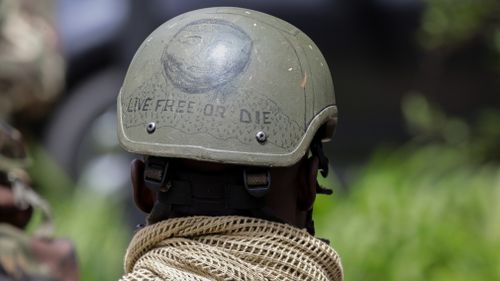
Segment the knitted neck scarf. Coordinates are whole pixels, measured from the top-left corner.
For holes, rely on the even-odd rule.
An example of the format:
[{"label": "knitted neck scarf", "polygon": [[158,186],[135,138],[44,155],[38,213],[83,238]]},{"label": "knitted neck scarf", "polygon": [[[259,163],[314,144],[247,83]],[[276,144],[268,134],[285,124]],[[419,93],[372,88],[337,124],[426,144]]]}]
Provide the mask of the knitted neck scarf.
[{"label": "knitted neck scarf", "polygon": [[336,252],[325,243],[315,238],[303,230],[284,224],[253,218],[233,216],[221,217],[208,217],[199,216],[169,219],[146,227],[137,232],[130,244],[125,257],[125,275],[121,280],[287,280],[329,280],[340,281],[344,279],[340,259]]}]

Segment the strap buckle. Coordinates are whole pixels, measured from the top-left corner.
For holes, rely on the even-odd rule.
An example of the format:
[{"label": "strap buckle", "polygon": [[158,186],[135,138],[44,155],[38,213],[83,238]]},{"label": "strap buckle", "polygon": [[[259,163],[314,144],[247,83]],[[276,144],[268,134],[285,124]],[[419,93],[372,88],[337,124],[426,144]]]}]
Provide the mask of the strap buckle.
[{"label": "strap buckle", "polygon": [[268,192],[270,188],[271,182],[270,170],[265,168],[265,171],[260,171],[253,173],[249,173],[246,168],[243,171],[243,177],[244,187],[247,192],[252,196],[256,198],[261,198],[265,196]]},{"label": "strap buckle", "polygon": [[166,159],[158,157],[148,156],[145,162],[144,181],[146,186],[156,192],[161,191],[165,192],[168,191],[169,187],[167,175],[169,163]]}]

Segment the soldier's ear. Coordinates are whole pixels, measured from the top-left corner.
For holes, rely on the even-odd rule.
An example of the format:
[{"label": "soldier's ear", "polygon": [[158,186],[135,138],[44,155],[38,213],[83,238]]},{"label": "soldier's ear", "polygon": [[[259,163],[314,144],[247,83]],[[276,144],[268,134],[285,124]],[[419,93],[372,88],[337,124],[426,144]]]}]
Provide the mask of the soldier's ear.
[{"label": "soldier's ear", "polygon": [[146,187],[144,180],[144,173],[145,165],[143,161],[138,159],[134,159],[131,163],[131,178],[133,191],[134,201],[137,207],[142,211],[149,214],[153,207],[156,200],[156,195],[153,191]]},{"label": "soldier's ear", "polygon": [[312,157],[303,160],[300,166],[299,175],[299,184],[300,182],[298,193],[297,203],[299,210],[303,211],[307,211],[311,209],[315,200],[316,196],[316,189],[317,177],[319,162],[318,158],[315,156],[310,156]]}]

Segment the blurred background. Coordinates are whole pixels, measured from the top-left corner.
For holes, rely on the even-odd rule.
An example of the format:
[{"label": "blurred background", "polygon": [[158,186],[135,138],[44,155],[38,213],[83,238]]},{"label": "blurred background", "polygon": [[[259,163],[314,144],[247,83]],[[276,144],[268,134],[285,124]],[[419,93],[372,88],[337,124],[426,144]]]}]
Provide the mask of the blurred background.
[{"label": "blurred background", "polygon": [[[20,29],[18,39],[20,50],[35,41],[28,34],[44,34],[40,41],[50,45],[56,54],[46,55],[45,82],[33,88],[57,94],[9,97],[4,93],[13,88],[9,83],[0,80],[2,117],[21,130],[28,141],[33,163],[30,170],[35,186],[53,206],[57,233],[73,240],[76,245],[82,280],[117,280],[122,273],[122,258],[136,224],[143,223],[144,215],[136,211],[131,200],[129,181],[129,163],[134,157],[119,148],[116,135],[115,102],[127,67],[135,51],[147,35],[166,20],[189,10],[212,6],[240,6],[265,12],[288,21],[309,35],[322,51],[332,71],[340,116],[335,138],[326,148],[334,172],[322,184],[334,189],[334,197],[319,197],[316,209],[318,236],[328,238],[342,257],[347,280],[500,280],[500,1],[496,0],[279,0],[185,1],[163,0],[136,1],[132,0],[31,0],[15,1],[0,0],[0,22],[9,17],[10,3],[24,3],[17,9],[49,18],[47,27],[37,25],[41,30]],[[0,70],[5,71],[7,64],[1,63]]]}]

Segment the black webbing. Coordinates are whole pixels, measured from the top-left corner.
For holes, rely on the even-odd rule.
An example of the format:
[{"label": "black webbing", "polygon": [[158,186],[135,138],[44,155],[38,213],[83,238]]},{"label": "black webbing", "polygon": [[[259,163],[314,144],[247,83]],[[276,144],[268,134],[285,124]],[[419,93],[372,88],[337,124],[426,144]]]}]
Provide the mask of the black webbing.
[{"label": "black webbing", "polygon": [[[241,214],[241,211],[261,209],[265,206],[265,196],[256,196],[252,194],[252,189],[245,185],[247,173],[242,170],[227,172],[223,173],[219,172],[215,174],[194,172],[190,171],[180,171],[170,168],[167,175],[168,179],[168,189],[158,192],[158,201],[174,214],[191,215],[232,215]],[[264,176],[269,177],[269,173],[263,173]],[[263,187],[260,184],[258,188]]]}]

